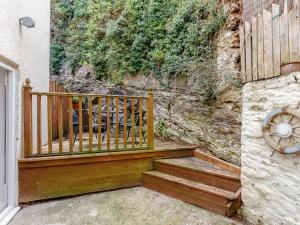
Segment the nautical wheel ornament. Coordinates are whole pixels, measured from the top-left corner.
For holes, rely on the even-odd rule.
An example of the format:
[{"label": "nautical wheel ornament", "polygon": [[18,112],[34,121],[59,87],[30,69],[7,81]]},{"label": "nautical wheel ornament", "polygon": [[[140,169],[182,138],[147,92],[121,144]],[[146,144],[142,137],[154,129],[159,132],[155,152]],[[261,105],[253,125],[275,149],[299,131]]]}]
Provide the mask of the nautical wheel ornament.
[{"label": "nautical wheel ornament", "polygon": [[263,135],[268,145],[273,149],[283,154],[290,154],[300,152],[300,110],[298,109],[287,107],[286,107],[276,109],[268,114],[263,123],[262,132],[263,130]]}]

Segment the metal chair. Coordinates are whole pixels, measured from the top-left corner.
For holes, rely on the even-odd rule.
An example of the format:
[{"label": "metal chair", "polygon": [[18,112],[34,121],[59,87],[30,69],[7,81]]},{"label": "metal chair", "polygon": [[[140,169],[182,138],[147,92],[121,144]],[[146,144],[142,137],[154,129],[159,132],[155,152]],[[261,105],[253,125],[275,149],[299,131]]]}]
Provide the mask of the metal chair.
[{"label": "metal chair", "polygon": [[[75,144],[77,137],[79,133],[79,119],[78,112],[74,111],[76,112],[73,112],[73,123],[74,137],[74,141],[73,145]],[[92,127],[93,133],[94,133],[96,138],[98,138],[98,130],[99,126],[98,119],[98,114],[94,111],[93,110],[92,117]],[[82,129],[85,130],[89,129],[89,111],[84,109],[82,112]],[[106,118],[105,116],[101,116],[101,133],[103,134],[102,139],[103,142],[107,129],[106,122]]]},{"label": "metal chair", "polygon": [[[133,124],[135,125],[132,125],[131,119],[131,115],[128,119],[127,117],[127,121],[128,121],[126,125],[127,133],[127,140],[129,139],[131,131],[131,129],[136,129],[134,128],[139,127],[140,121],[140,115],[139,117],[140,112],[138,111],[139,112],[135,112],[134,115],[135,120]],[[124,132],[125,130],[124,116],[122,116],[119,121],[119,132],[122,131]],[[143,139],[145,142],[145,135],[146,131],[143,129],[142,128],[142,133]],[[144,118],[146,114],[146,111],[142,111],[142,121],[144,121]],[[135,134],[137,133],[136,131]]]}]

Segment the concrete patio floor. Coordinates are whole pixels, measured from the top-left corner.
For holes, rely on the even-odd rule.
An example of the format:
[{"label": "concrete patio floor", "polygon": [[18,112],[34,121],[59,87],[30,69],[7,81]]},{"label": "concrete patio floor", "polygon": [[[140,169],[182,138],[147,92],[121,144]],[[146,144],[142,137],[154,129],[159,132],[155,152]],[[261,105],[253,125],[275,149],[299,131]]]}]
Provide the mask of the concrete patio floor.
[{"label": "concrete patio floor", "polygon": [[70,198],[40,203],[24,207],[11,222],[10,225],[149,225],[238,225],[243,224],[197,207],[169,197],[142,187],[131,188],[113,191],[91,194]]}]

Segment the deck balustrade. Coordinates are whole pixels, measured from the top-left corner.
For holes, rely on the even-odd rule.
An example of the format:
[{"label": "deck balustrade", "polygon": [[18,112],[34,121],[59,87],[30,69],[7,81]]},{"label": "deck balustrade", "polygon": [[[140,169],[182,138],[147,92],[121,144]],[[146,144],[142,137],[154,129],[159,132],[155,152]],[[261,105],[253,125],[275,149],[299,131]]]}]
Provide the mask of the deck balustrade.
[{"label": "deck balustrade", "polygon": [[[153,94],[150,90],[147,96],[104,95],[75,93],[45,92],[34,92],[28,79],[23,89],[24,99],[24,158],[81,154],[102,152],[153,149],[154,145],[153,112]],[[58,138],[54,135],[53,128],[53,107],[56,107],[58,120]],[[47,132],[47,144],[43,144],[43,132]],[[47,130],[43,129],[45,121],[47,122]],[[43,107],[43,101],[46,101],[46,107]],[[46,112],[46,119],[43,117]],[[46,108],[47,112],[42,111]],[[67,120],[67,124],[63,121]],[[55,106],[52,105],[55,101]]]}]

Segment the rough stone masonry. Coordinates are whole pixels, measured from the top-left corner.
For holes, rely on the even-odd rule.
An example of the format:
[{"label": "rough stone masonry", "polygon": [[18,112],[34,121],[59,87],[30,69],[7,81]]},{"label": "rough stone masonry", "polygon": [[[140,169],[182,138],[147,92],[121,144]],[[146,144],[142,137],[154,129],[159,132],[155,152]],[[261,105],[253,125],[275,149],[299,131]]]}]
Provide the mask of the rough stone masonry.
[{"label": "rough stone masonry", "polygon": [[262,81],[248,83],[244,86],[243,91],[242,133],[241,140],[242,144],[241,157],[242,171],[241,175],[242,187],[243,214],[247,219],[255,224],[274,225],[300,225],[300,154],[284,155],[276,152],[272,158],[272,150],[266,143],[262,135],[262,122],[269,112],[277,108],[289,105],[295,108],[300,99],[300,72],[289,75]]}]

